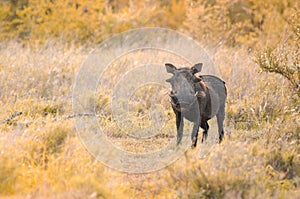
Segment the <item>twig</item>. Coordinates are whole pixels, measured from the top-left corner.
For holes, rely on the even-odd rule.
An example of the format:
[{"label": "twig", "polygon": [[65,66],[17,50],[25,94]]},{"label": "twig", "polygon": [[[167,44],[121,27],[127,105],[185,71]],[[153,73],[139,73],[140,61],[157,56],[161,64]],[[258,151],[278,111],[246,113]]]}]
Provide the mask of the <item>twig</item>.
[{"label": "twig", "polygon": [[0,124],[5,123],[9,124],[14,118],[23,114],[22,112],[16,111],[14,113],[10,115],[7,119],[3,120],[0,120]]}]

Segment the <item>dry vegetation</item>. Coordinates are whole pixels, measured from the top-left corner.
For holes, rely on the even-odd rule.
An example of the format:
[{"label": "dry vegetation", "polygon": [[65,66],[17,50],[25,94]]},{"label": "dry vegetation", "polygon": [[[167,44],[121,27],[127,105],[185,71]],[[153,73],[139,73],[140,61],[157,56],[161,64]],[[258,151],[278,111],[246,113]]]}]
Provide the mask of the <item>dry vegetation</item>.
[{"label": "dry vegetation", "polygon": [[[76,0],[72,1],[54,0],[45,1],[31,0],[8,0],[0,2],[0,143],[0,197],[9,198],[201,198],[300,198],[300,99],[300,70],[299,66],[300,16],[299,3],[294,0],[283,1],[279,0],[221,0],[149,1],[144,0],[138,1],[116,0],[108,1]],[[88,153],[76,135],[72,113],[72,92],[75,75],[93,47],[111,34],[145,26],[157,26],[175,29],[192,37],[205,47],[219,68],[221,76],[227,83],[228,93],[224,143],[215,146],[205,158],[199,158],[200,145],[196,150],[188,150],[184,157],[166,168],[149,174],[132,175],[118,172],[104,166],[96,160]],[[105,87],[99,91],[96,109],[101,112],[100,123],[106,126],[105,132],[112,141],[130,151],[151,150],[159,147],[174,136],[174,117],[167,102],[162,99],[166,108],[167,122],[165,134],[152,138],[141,144],[126,138],[113,120],[109,104],[111,100],[109,95],[110,89]],[[147,99],[140,104],[133,100],[133,104],[137,111],[148,111]],[[118,76],[117,68],[112,68],[108,75],[112,77],[111,85]],[[136,119],[142,122],[150,122],[138,115]],[[139,98],[150,99],[144,95]]]}]

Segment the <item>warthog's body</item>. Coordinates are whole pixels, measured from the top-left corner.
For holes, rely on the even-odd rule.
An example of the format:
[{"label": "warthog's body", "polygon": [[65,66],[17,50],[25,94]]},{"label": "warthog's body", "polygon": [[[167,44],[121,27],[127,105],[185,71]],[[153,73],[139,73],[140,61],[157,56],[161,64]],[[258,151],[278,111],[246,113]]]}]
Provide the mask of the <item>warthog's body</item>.
[{"label": "warthog's body", "polygon": [[181,142],[183,131],[183,117],[194,123],[191,139],[192,139],[192,146],[196,148],[199,128],[200,127],[204,130],[202,140],[206,139],[209,126],[207,122],[210,119],[215,116],[217,117],[219,136],[219,141],[221,142],[224,136],[223,125],[225,114],[225,106],[227,93],[226,91],[225,82],[219,78],[211,75],[205,75],[198,77],[194,75],[202,70],[202,64],[197,64],[191,68],[182,68],[178,69],[171,64],[166,64],[167,72],[172,73],[174,76],[167,80],[172,86],[172,90],[170,94],[172,107],[176,115],[177,137],[177,145]]}]

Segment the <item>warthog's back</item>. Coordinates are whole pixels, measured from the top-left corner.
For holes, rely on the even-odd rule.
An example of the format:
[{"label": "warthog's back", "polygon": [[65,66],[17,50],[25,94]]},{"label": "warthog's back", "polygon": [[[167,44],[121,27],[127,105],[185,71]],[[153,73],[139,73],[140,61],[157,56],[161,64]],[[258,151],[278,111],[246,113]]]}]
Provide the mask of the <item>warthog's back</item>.
[{"label": "warthog's back", "polygon": [[212,115],[214,115],[218,112],[219,108],[224,108],[225,106],[226,99],[227,95],[227,91],[226,89],[225,82],[219,78],[215,76],[211,75],[202,75],[202,77],[207,86],[209,90],[212,108]]},{"label": "warthog's back", "polygon": [[225,82],[221,79],[218,77],[211,75],[203,75],[201,76],[204,81],[207,85],[208,88],[214,90],[217,94],[218,92],[219,96],[225,96],[223,95],[227,96],[227,91],[225,86]]},{"label": "warthog's back", "polygon": [[201,77],[202,77],[204,81],[208,83],[209,82],[213,83],[220,84],[224,85],[225,83],[223,80],[216,76],[210,75],[201,75]]}]

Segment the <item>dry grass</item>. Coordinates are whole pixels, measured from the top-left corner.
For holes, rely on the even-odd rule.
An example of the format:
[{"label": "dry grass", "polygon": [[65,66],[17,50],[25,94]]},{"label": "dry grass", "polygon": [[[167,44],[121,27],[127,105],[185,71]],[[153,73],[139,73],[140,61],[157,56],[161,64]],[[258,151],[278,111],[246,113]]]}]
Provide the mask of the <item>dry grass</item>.
[{"label": "dry grass", "polygon": [[[13,41],[1,44],[0,61],[0,104],[2,109],[0,115],[1,122],[0,131],[0,195],[6,198],[165,198],[300,198],[300,155],[299,140],[300,136],[299,99],[290,92],[288,83],[281,77],[259,73],[259,69],[254,63],[249,53],[241,48],[222,48],[214,50],[215,62],[219,67],[222,78],[226,81],[229,92],[227,107],[226,130],[225,141],[219,145],[215,145],[205,158],[200,158],[201,144],[197,149],[187,151],[186,155],[173,164],[162,170],[148,174],[134,175],[117,172],[102,165],[89,154],[75,134],[74,123],[70,116],[72,103],[71,98],[74,76],[87,55],[87,50],[72,46],[67,47],[56,42],[49,42],[39,48],[25,47]],[[100,123],[106,126],[106,133],[112,141],[127,150],[142,152],[161,147],[170,139],[174,139],[174,117],[167,104],[167,120],[166,133],[147,140],[142,143],[137,140],[126,138],[112,118],[110,107],[109,87],[100,92],[97,107],[101,114]],[[6,121],[5,120],[16,111],[24,113]],[[147,105],[135,109],[147,111]],[[148,100],[149,96],[142,95],[137,96]]]}]

